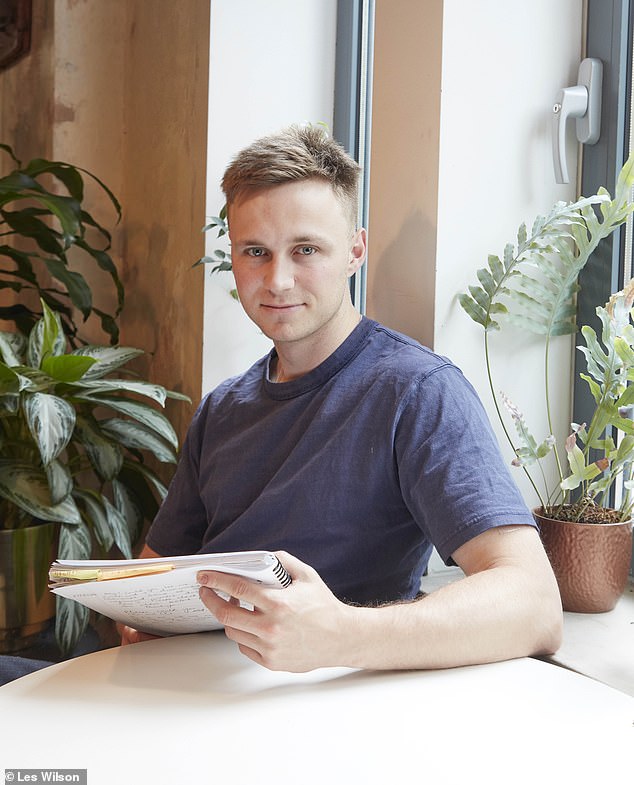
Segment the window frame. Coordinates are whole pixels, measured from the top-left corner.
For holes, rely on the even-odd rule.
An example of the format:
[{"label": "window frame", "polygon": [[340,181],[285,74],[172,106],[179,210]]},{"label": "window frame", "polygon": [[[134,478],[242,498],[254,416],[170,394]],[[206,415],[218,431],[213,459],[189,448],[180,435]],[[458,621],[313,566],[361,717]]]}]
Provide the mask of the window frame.
[{"label": "window frame", "polygon": [[[585,56],[599,58],[603,64],[601,124],[600,138],[596,144],[582,146],[580,194],[594,194],[602,184],[613,194],[619,171],[629,156],[631,144],[633,26],[634,22],[634,0],[586,0],[585,36]],[[590,259],[579,277],[580,290],[577,299],[577,324],[582,325],[589,324],[598,331],[600,327],[595,307],[604,303],[634,275],[631,258],[626,258],[626,226],[622,226],[602,242]],[[595,404],[586,384],[578,375],[585,370],[585,356],[576,350],[574,361],[573,418],[574,422],[589,422]],[[634,555],[631,568],[634,574]]]},{"label": "window frame", "polygon": [[[362,167],[359,191],[359,226],[367,227],[369,214],[370,148],[371,110],[375,0],[337,0],[337,15],[333,135]],[[364,314],[366,305],[367,261],[349,282],[353,303]]]}]

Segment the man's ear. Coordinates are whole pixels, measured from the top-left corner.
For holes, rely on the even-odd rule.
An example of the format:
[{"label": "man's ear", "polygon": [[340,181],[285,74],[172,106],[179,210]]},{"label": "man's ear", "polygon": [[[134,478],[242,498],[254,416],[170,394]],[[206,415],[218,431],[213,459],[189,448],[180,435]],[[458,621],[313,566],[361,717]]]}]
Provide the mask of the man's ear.
[{"label": "man's ear", "polygon": [[350,254],[348,270],[348,277],[350,277],[359,270],[365,261],[367,250],[367,234],[365,228],[360,228],[355,233],[350,250]]}]

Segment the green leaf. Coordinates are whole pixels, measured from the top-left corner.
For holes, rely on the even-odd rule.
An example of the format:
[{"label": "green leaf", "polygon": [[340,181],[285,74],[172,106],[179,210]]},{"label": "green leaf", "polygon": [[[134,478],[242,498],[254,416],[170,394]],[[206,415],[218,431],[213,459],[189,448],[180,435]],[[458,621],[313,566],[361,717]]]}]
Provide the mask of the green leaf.
[{"label": "green leaf", "polygon": [[19,392],[21,385],[19,376],[9,367],[2,363],[0,366],[0,395],[6,395],[8,394],[13,395]]},{"label": "green leaf", "polygon": [[491,301],[485,290],[479,287],[469,286],[469,292],[471,296],[476,302],[484,311],[488,311]]},{"label": "green leaf", "polygon": [[59,162],[53,162],[43,159],[32,159],[22,171],[31,177],[35,178],[44,173],[52,175],[62,182],[71,196],[78,202],[83,201],[83,179],[77,169],[67,164]]},{"label": "green leaf", "polygon": [[75,236],[82,236],[82,229],[80,221],[80,206],[78,202],[70,197],[58,196],[60,195],[39,194],[36,198],[38,202],[47,207],[50,211],[60,222],[65,247],[70,247],[74,240]]},{"label": "green leaf", "polygon": [[81,357],[70,355],[64,355],[55,357],[47,356],[42,360],[41,367],[44,372],[53,379],[59,382],[68,383],[73,383],[78,381],[84,377],[87,372],[96,361],[89,357]]},{"label": "green leaf", "polygon": [[566,448],[567,457],[570,468],[575,477],[582,478],[585,472],[586,465],[585,462],[585,458],[580,448],[575,444],[570,447],[568,445]]},{"label": "green leaf", "polygon": [[85,279],[80,273],[69,270],[64,262],[60,259],[46,258],[45,264],[51,276],[63,284],[73,304],[82,314],[86,318],[90,315],[92,307],[92,293]]},{"label": "green leaf", "polygon": [[497,287],[496,282],[490,272],[486,268],[482,268],[477,271],[477,276],[485,291],[490,299],[494,296]]},{"label": "green leaf", "polygon": [[458,297],[460,304],[469,317],[486,328],[489,323],[489,319],[485,310],[471,297],[466,294],[460,294]]},{"label": "green leaf", "polygon": [[634,404],[634,385],[629,385],[624,391],[617,401],[617,407],[628,406]]}]

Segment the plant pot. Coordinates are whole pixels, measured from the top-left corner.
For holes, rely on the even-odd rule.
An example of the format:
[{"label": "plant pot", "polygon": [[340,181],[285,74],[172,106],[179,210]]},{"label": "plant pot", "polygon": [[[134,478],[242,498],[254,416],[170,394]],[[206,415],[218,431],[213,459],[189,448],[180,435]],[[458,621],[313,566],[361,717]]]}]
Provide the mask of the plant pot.
[{"label": "plant pot", "polygon": [[0,653],[10,653],[25,648],[55,614],[55,597],[48,590],[48,568],[55,557],[58,523],[42,523],[18,529],[0,530]]},{"label": "plant pot", "polygon": [[556,520],[542,516],[537,509],[532,513],[538,524],[542,540],[558,583],[564,610],[572,612],[598,613],[611,611],[627,586],[632,550],[632,522],[590,524]]}]

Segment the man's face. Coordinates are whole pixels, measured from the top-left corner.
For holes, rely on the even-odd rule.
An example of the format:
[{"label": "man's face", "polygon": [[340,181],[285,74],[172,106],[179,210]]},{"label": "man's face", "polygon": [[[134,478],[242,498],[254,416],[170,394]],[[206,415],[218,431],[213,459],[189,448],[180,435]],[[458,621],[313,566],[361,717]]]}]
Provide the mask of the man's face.
[{"label": "man's face", "polygon": [[316,179],[289,183],[245,194],[229,207],[229,228],[233,269],[240,300],[248,315],[277,346],[287,342],[318,341],[333,342],[338,346],[337,330],[352,310],[347,279],[361,266],[365,257],[365,230],[353,231],[343,206],[328,183]]}]

